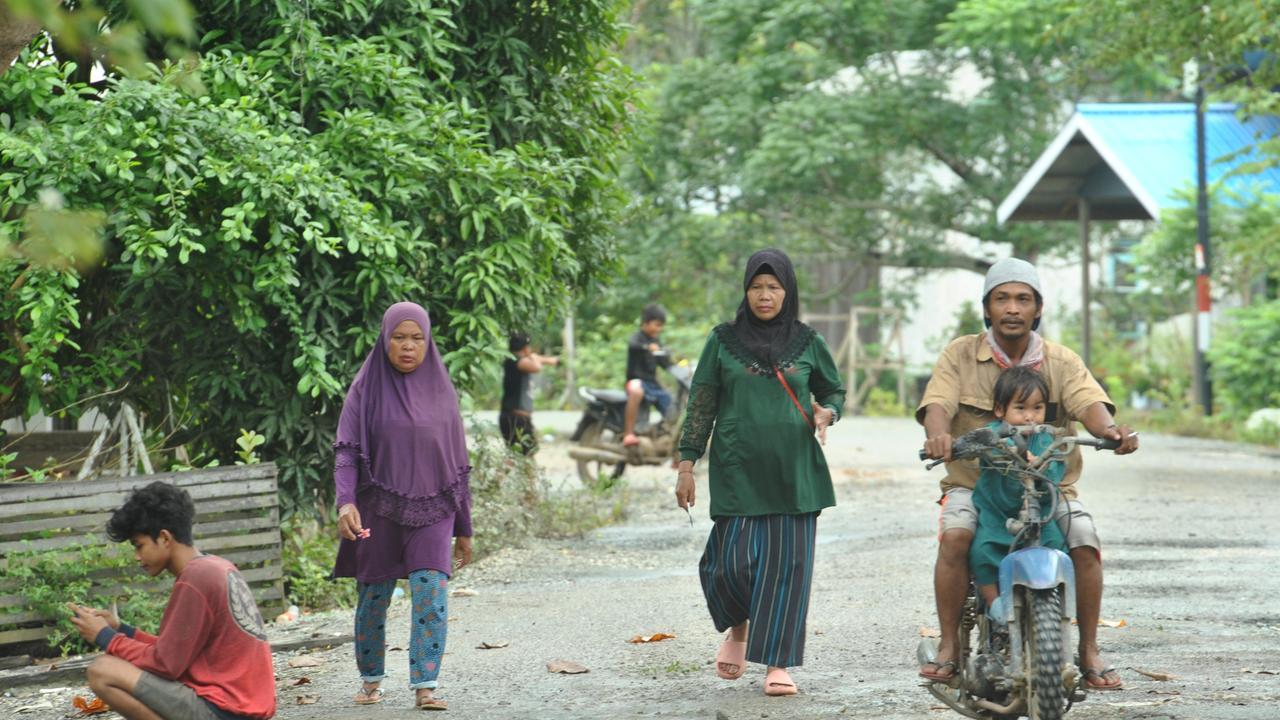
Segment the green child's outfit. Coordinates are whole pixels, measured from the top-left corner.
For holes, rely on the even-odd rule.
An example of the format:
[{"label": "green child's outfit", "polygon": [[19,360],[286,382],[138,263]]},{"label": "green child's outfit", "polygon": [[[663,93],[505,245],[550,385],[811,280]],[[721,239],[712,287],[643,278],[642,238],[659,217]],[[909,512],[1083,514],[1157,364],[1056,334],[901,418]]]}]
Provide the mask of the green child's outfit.
[{"label": "green child's outfit", "polygon": [[[1018,517],[1022,507],[1023,485],[1014,475],[1001,473],[984,462],[972,498],[978,517],[977,530],[969,550],[969,564],[976,583],[982,585],[997,584],[999,565],[1008,552],[1015,536],[1006,529],[1006,519]],[[1056,522],[1047,522],[1041,528],[1041,545],[1066,552],[1067,548],[1064,534]],[[1048,449],[1054,439],[1052,433],[1042,432],[1028,437],[1028,449],[1032,455],[1039,456]],[[1065,464],[1060,460],[1049,463],[1043,472],[1057,489],[1065,473]],[[1047,496],[1041,500],[1041,517],[1046,518],[1053,508],[1053,497]],[[994,422],[986,426],[998,430],[1002,423]]]}]

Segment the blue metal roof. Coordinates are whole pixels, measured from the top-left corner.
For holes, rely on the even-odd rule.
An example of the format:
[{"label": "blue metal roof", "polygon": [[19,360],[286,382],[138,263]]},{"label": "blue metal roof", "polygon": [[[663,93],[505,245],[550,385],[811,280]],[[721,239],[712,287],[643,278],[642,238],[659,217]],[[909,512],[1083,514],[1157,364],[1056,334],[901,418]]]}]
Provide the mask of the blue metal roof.
[{"label": "blue metal roof", "polygon": [[[1162,209],[1185,203],[1175,193],[1195,186],[1195,142],[1194,105],[1190,103],[1145,104],[1097,103],[1077,105],[1076,113],[998,209],[998,220],[1075,219],[1078,198],[1089,198],[1094,216],[1100,219],[1158,219]],[[1253,145],[1259,140],[1280,135],[1280,117],[1264,116],[1240,119],[1235,105],[1215,104],[1207,108],[1205,119],[1209,182],[1220,180],[1242,164],[1262,158]],[[1223,185],[1247,199],[1258,193],[1280,193],[1280,168],[1271,167],[1255,174],[1226,177]]]}]

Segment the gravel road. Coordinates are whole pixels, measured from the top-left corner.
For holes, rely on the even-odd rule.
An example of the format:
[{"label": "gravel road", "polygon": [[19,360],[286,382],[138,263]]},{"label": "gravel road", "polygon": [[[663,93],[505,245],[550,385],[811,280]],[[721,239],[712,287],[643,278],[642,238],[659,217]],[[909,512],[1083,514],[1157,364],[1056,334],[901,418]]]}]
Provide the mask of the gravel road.
[{"label": "gravel road", "polygon": [[[793,672],[801,693],[791,698],[766,698],[762,692],[763,668],[754,667],[737,683],[717,679],[711,664],[718,640],[702,602],[695,568],[709,529],[705,500],[695,510],[693,527],[672,500],[673,472],[656,468],[628,469],[630,499],[626,521],[580,539],[545,541],[499,552],[460,574],[452,585],[451,618],[441,691],[454,718],[881,718],[958,718],[917,685],[914,650],[923,629],[934,628],[931,583],[937,516],[937,471],[928,474],[913,460],[922,434],[910,420],[850,418],[833,428],[826,450],[836,481],[839,505],[821,516],[805,666]],[[1138,455],[1089,454],[1080,492],[1103,538],[1107,588],[1102,618],[1120,626],[1099,629],[1104,656],[1121,670],[1126,690],[1093,694],[1069,714],[1078,720],[1169,718],[1207,720],[1264,720],[1280,716],[1280,513],[1273,499],[1280,484],[1280,455],[1253,447],[1145,434]],[[357,685],[350,644],[307,653],[321,664],[300,669],[287,666],[297,653],[276,655],[281,719],[417,718],[407,685],[407,604],[393,605],[386,702],[360,709],[348,702]],[[30,687],[0,701],[0,717],[47,696],[57,708],[22,715],[31,718],[68,718],[72,688],[42,696]],[[349,632],[350,614],[322,614],[301,619],[289,633]],[[550,443],[539,457],[552,475],[571,481],[564,443]],[[580,663],[590,671],[574,675],[549,673],[546,664],[557,659]],[[551,429],[571,422],[573,416],[543,413],[539,425]],[[645,644],[627,643],[632,636],[671,633],[675,639]],[[1173,681],[1153,681],[1136,670],[1172,674]],[[507,644],[499,649],[478,649],[482,643]]]}]

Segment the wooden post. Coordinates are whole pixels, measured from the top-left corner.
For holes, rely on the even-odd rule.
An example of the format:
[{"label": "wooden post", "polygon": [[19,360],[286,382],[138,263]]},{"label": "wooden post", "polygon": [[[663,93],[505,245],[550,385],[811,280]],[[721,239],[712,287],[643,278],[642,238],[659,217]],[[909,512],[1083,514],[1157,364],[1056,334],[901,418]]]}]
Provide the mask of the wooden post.
[{"label": "wooden post", "polygon": [[858,311],[856,307],[850,309],[849,318],[849,357],[848,378],[846,388],[846,406],[851,414],[858,414],[861,410],[861,406],[856,379],[856,373],[859,362],[859,347],[861,343],[859,329]]},{"label": "wooden post", "polygon": [[1089,238],[1090,208],[1089,199],[1080,196],[1078,203],[1081,248],[1082,300],[1082,358],[1086,368],[1091,367],[1091,315],[1090,260]]}]

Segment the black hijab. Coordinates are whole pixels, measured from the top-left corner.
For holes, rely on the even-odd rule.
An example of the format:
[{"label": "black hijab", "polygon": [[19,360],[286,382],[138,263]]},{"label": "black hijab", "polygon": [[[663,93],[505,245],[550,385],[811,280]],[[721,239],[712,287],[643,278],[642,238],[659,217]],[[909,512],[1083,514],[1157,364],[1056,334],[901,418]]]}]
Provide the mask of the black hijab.
[{"label": "black hijab", "polygon": [[[792,344],[804,327],[799,318],[799,296],[795,272],[791,260],[782,250],[769,248],[754,253],[748,261],[743,283],[743,297],[732,327],[734,334],[743,347],[762,367],[770,372],[785,361]],[[752,281],[758,274],[771,274],[778,278],[786,293],[779,313],[770,320],[761,320],[751,311],[746,296],[746,292]]]}]

